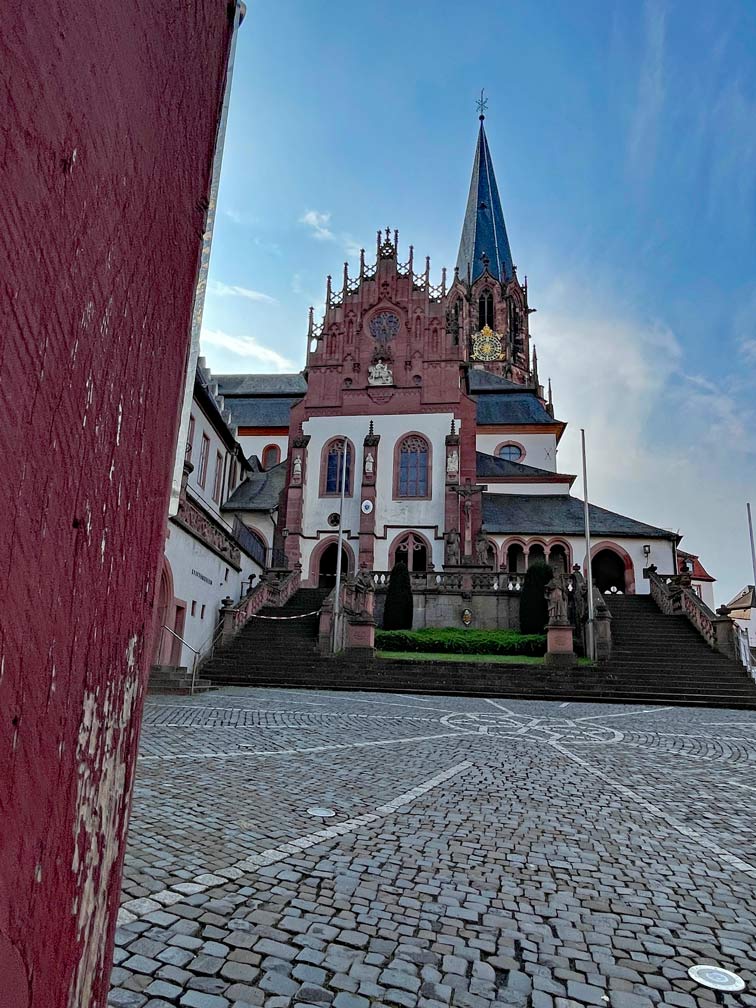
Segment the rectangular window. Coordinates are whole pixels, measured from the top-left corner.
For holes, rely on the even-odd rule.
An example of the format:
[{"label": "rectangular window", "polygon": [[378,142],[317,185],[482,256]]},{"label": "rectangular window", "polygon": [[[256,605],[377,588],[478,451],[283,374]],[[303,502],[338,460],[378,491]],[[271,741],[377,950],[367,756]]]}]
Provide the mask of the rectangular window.
[{"label": "rectangular window", "polygon": [[221,498],[223,477],[223,459],[221,453],[217,451],[216,456],[216,461],[212,499],[217,503],[219,503]]},{"label": "rectangular window", "polygon": [[191,601],[191,615],[193,618],[196,614],[196,600]]},{"label": "rectangular window", "polygon": [[201,606],[200,619],[204,619],[206,606],[204,604]]},{"label": "rectangular window", "polygon": [[237,461],[235,459],[231,461],[229,469],[228,488],[228,494],[230,495],[236,487],[238,476],[237,477],[238,469]]},{"label": "rectangular window", "polygon": [[210,438],[203,432],[200,452],[199,469],[197,480],[200,487],[204,488],[206,484],[207,473],[210,445]]},{"label": "rectangular window", "polygon": [[186,459],[191,460],[195,429],[195,419],[194,415],[190,415],[186,452]]}]

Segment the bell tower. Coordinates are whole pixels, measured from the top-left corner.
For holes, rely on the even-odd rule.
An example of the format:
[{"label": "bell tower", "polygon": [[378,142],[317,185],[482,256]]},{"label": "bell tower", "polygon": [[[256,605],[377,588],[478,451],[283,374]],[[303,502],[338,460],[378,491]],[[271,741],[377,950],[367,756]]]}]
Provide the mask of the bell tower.
[{"label": "bell tower", "polygon": [[471,180],[455,271],[454,283],[450,291],[451,315],[469,363],[526,387],[535,388],[538,382],[530,361],[527,291],[527,282],[521,285],[513,261],[494,169],[484,126],[486,102],[481,94],[478,104],[480,124]]}]

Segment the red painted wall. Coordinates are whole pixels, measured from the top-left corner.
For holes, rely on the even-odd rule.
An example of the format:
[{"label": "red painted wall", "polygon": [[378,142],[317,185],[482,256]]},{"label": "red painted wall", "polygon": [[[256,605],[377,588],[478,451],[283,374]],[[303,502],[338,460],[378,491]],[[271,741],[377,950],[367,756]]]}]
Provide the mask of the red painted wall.
[{"label": "red painted wall", "polygon": [[159,4],[149,0],[53,0],[41,6],[12,0],[4,4],[0,50],[3,116],[0,149],[0,793],[0,1004],[20,1008],[89,1008],[104,1005],[138,732],[149,651],[154,594],[162,548],[192,306],[233,13],[219,0],[193,0],[188,4]]}]

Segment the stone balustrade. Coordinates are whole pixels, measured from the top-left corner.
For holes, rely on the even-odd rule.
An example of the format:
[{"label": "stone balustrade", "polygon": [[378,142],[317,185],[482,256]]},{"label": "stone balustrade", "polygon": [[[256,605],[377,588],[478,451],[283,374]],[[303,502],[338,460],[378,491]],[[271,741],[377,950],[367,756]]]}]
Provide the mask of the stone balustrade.
[{"label": "stone balustrade", "polygon": [[258,584],[237,604],[230,598],[225,599],[221,608],[221,617],[220,646],[226,646],[238,634],[250,618],[264,607],[269,605],[278,607],[283,606],[300,587],[301,579],[301,566],[296,564],[293,570],[283,569],[272,569],[263,574]]}]

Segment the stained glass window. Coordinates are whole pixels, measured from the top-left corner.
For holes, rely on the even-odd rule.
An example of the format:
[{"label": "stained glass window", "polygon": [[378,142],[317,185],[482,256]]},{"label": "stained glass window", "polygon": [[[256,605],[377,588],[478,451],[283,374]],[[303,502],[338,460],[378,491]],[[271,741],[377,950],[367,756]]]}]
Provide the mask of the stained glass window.
[{"label": "stained glass window", "polygon": [[[328,449],[326,475],[325,492],[329,494],[340,494],[342,478],[342,459],[344,451],[344,441],[340,439],[332,442]],[[347,442],[346,459],[345,488],[345,494],[351,493],[351,480],[352,458],[351,448]]]},{"label": "stained glass window", "polygon": [[427,441],[419,436],[410,436],[403,441],[400,450],[398,496],[403,497],[428,497],[428,472],[429,450]]}]

